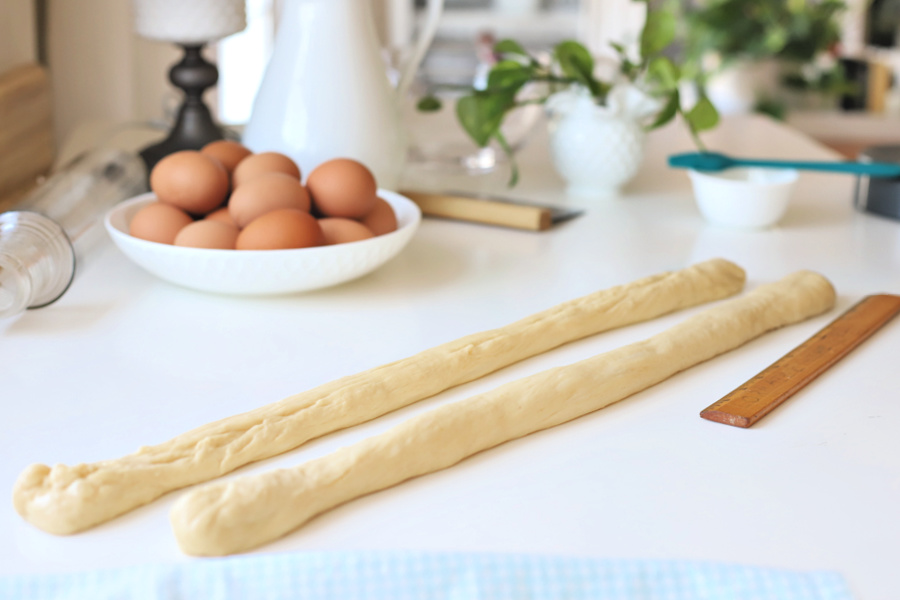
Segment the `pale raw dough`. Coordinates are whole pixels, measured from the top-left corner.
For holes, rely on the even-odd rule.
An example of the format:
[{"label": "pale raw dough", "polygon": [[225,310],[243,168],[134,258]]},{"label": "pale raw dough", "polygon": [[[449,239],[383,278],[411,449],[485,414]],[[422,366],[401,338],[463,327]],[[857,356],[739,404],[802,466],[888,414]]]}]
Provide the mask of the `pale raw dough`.
[{"label": "pale raw dough", "polygon": [[392,486],[410,478],[449,467],[478,452],[543,429],[558,425],[609,405],[661,381],[678,372],[741,345],[767,331],[819,314],[834,306],[835,293],[830,283],[819,274],[803,271],[702,312],[656,336],[568,366],[551,369],[502,386],[489,392],[436,408],[406,421],[386,432],[296,467],[207,485],[184,495],[173,507],[170,518],[179,546],[188,554],[214,556],[246,551],[285,535],[319,513],[363,495]]},{"label": "pale raw dough", "polygon": [[741,290],[746,276],[739,266],[717,258],[679,271],[653,276],[578,298],[496,330],[470,335],[389,364],[349,376],[259,408],[203,426],[155,446],[145,447],[123,458],[73,466],[32,465],[19,476],[13,491],[14,508],[29,522],[46,531],[64,535],[87,529],[149,502],[170,491],[216,478],[244,465],[288,451],[313,438],[369,420],[566,343],[607,330],[653,318],[683,308],[731,296]]}]

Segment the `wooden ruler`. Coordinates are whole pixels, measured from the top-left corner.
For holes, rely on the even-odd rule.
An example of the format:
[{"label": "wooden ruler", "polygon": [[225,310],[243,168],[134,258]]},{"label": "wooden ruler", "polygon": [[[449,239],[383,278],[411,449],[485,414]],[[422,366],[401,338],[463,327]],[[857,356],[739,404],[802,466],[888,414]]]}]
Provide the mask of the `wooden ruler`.
[{"label": "wooden ruler", "polygon": [[890,295],[873,295],[865,298],[805,342],[739,387],[701,412],[700,417],[713,421],[744,428],[751,426],[842,358],[900,312],[900,296]]}]

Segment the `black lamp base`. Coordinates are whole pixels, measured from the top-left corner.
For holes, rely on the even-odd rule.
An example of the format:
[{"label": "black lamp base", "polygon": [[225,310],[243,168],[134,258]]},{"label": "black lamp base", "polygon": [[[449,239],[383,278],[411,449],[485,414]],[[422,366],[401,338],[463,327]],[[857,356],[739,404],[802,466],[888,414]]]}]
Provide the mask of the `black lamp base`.
[{"label": "black lamp base", "polygon": [[202,96],[206,89],[215,85],[218,80],[218,70],[215,65],[205,60],[201,53],[203,45],[181,45],[185,53],[181,61],[173,66],[169,73],[170,82],[184,91],[185,97],[179,109],[176,121],[167,138],[161,142],[144,148],[140,153],[149,173],[159,160],[171,153],[182,150],[198,150],[208,143],[225,138],[222,131],[214,122],[210,110],[203,101]]}]

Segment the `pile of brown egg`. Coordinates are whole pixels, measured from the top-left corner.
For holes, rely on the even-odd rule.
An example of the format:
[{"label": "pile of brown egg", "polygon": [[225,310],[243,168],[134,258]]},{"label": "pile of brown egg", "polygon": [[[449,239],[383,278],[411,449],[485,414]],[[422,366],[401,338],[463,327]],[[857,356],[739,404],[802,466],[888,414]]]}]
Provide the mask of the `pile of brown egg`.
[{"label": "pile of brown egg", "polygon": [[391,205],[377,196],[376,179],[366,166],[352,159],[338,158],[322,163],[311,172],[303,186],[299,167],[288,156],[275,152],[254,153],[237,142],[223,140],[210,143],[199,151],[181,151],[165,156],[150,173],[150,186],[157,200],[142,207],[131,220],[128,231],[134,237],[160,243],[199,248],[255,250],[302,248],[358,241],[397,230],[397,221]]}]

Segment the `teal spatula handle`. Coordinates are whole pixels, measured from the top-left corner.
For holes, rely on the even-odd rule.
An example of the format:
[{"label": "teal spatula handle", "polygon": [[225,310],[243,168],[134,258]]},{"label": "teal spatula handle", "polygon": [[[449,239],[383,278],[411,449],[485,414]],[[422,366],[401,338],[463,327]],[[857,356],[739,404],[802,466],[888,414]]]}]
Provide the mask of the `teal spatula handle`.
[{"label": "teal spatula handle", "polygon": [[740,161],[742,166],[770,167],[779,168],[792,168],[800,170],[843,173],[859,175],[867,175],[873,177],[883,177],[887,178],[900,177],[900,165],[888,163],[869,163],[848,161],[844,162],[816,161],[793,161],[759,160],[748,159]]},{"label": "teal spatula handle", "polygon": [[711,153],[688,153],[669,156],[669,165],[673,167],[693,169],[707,171],[717,171],[738,166],[776,168],[791,168],[802,170],[842,173],[890,178],[900,177],[900,164],[879,162],[831,161],[800,161],[733,158],[722,154],[709,152]]}]

